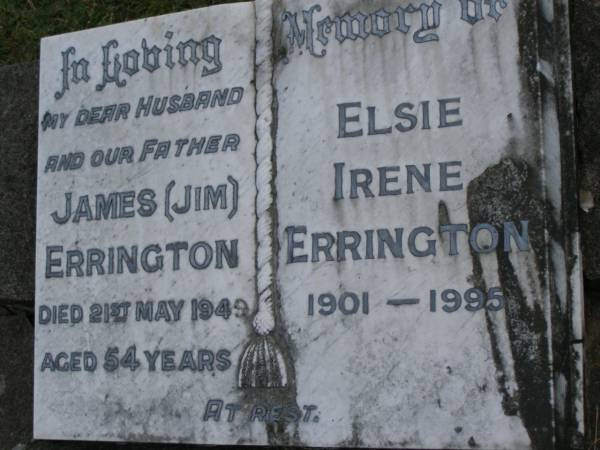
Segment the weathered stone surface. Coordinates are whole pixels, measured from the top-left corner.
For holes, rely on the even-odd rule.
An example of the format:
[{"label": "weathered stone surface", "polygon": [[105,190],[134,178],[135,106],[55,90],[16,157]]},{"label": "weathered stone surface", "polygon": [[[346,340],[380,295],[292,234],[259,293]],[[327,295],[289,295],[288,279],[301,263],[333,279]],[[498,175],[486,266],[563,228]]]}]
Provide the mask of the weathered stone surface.
[{"label": "weathered stone surface", "polygon": [[33,301],[34,291],[35,225],[35,187],[37,135],[38,79],[38,67],[36,63],[0,67],[0,120],[2,124],[0,135],[1,156],[0,164],[0,298],[12,300],[22,300]]},{"label": "weathered stone surface", "polygon": [[600,2],[594,0],[572,1],[571,30],[572,34],[574,91],[576,119],[576,139],[578,154],[578,181],[580,192],[580,223],[582,238],[583,268],[586,279],[586,333],[585,337],[586,351],[586,448],[592,448],[600,443],[594,442],[599,425],[595,422],[600,410],[600,288],[597,281],[600,277],[600,175],[600,136],[597,125],[600,108],[600,92],[598,88],[597,75],[600,71],[600,29],[597,25],[600,20]]},{"label": "weathered stone surface", "polygon": [[[254,8],[251,2],[168,15],[44,39],[41,44],[39,159],[38,167],[35,386],[34,436],[38,439],[58,439],[229,444],[266,441],[265,426],[257,421],[241,423],[241,410],[235,423],[227,421],[229,410],[223,406],[220,422],[205,411],[220,400],[246,407],[244,392],[237,388],[237,362],[249,335],[249,310],[255,304],[255,169]],[[75,316],[51,317],[60,305],[76,305]],[[70,154],[79,156],[65,167],[59,159]],[[118,150],[123,159],[114,161]]]},{"label": "weathered stone surface", "polygon": [[[134,444],[112,443],[60,441],[34,441],[22,449],[9,449],[12,450],[113,450],[117,448],[120,450],[188,450],[211,449],[218,449],[223,447],[209,446],[205,446],[178,444]],[[244,447],[248,450],[252,450],[254,447]]]},{"label": "weathered stone surface", "polygon": [[[382,34],[336,42],[333,35],[303,35],[318,47],[291,50],[281,21],[283,9],[299,12],[313,3],[277,2],[274,18],[277,54],[275,115],[277,204],[269,210],[277,230],[279,296],[266,297],[274,315],[260,315],[251,324],[249,316],[227,339],[236,346],[227,383],[205,383],[198,373],[180,389],[164,391],[165,385],[181,385],[182,377],[120,371],[116,377],[74,373],[66,383],[59,373],[42,375],[50,394],[40,394],[39,402],[49,413],[40,419],[42,435],[61,438],[217,442],[292,444],[389,447],[520,448],[548,449],[561,446],[567,433],[558,432],[551,412],[563,409],[561,388],[571,382],[551,360],[558,355],[571,361],[571,340],[581,347],[576,267],[563,267],[571,255],[558,236],[561,220],[547,210],[561,211],[560,174],[551,119],[535,108],[549,76],[547,61],[535,61],[537,50],[533,2],[511,2],[494,21],[491,13],[477,23],[459,22],[459,2],[444,4],[441,26],[413,33],[395,29],[393,40],[385,28],[395,2],[323,2],[311,12],[341,18],[345,11],[374,14],[364,18]],[[529,248],[513,254],[477,252],[459,237],[458,246],[464,259],[454,260],[449,241],[440,237],[435,258],[416,254],[429,243],[422,232],[415,248],[403,247],[404,256],[392,258],[394,233],[380,246],[364,249],[363,259],[353,258],[352,233],[367,229],[379,239],[378,230],[427,224],[435,235],[444,225],[489,223],[495,226],[530,219]],[[98,342],[117,344],[126,340],[159,349],[164,336],[169,349],[187,339],[223,343],[222,334],[180,332],[178,324],[130,328],[112,323],[104,333],[88,327],[84,336],[76,326],[49,327],[57,338],[40,332],[39,344],[51,350],[98,348]],[[420,169],[458,160],[461,184],[460,195],[439,186],[432,196],[414,176],[415,194],[386,192],[377,201],[368,195],[365,171],[353,194],[346,177],[337,196],[333,163],[342,161],[344,178],[353,169],[370,169],[372,177],[382,177],[379,166],[403,167],[411,163]],[[189,426],[202,427],[203,406],[208,398],[249,406],[315,408],[309,420],[290,425],[222,423],[196,433]],[[91,301],[122,301],[134,296],[134,288],[109,281],[79,284],[75,277],[54,292],[41,291],[50,305],[75,299],[87,307]],[[478,288],[487,294],[496,285],[508,300],[501,311],[445,311],[439,296],[432,311],[429,290]],[[142,228],[68,226],[60,239],[78,248],[111,237],[111,242],[147,233]],[[62,182],[49,182],[42,201],[43,243],[56,238],[48,215],[65,179],[71,181],[76,192],[89,192],[93,185],[107,191],[116,178],[93,179],[85,180],[63,176]],[[395,108],[401,99],[419,106],[414,120],[430,122],[405,135],[412,118]],[[339,104],[350,103],[346,131],[362,128],[363,136],[340,138]],[[311,256],[341,229],[349,232],[346,248],[320,249],[321,262]],[[29,448],[113,448],[108,444],[78,444],[35,442]],[[184,283],[179,279],[163,290],[143,293],[156,299],[177,297]],[[581,401],[576,385],[568,395],[575,411],[572,434],[578,436]],[[463,120],[465,124],[440,127],[439,110],[439,99],[446,98],[446,120]],[[141,180],[161,183],[163,172],[128,177],[126,186]],[[55,401],[59,388],[74,394],[68,406],[79,408],[74,412]],[[398,188],[398,179],[372,182],[372,192]],[[322,240],[296,247],[296,240],[317,230]],[[127,135],[156,135],[166,127],[142,128]],[[104,97],[96,93],[77,101],[97,105]],[[82,147],[109,137],[91,132]],[[561,314],[562,307],[573,308],[575,318]],[[388,133],[389,118],[402,124]],[[81,418],[91,407],[95,421]],[[241,281],[249,292],[253,276]],[[254,218],[241,224],[254,231]],[[257,108],[272,105],[261,96]],[[281,368],[293,363],[283,381]],[[546,225],[552,231],[551,242],[545,240]],[[403,296],[420,296],[418,305]],[[539,121],[546,125],[543,145]],[[301,260],[289,260],[290,248]],[[52,148],[59,148],[59,140],[49,140]],[[258,224],[256,233],[270,233]],[[547,97],[541,102],[553,112]],[[448,112],[460,104],[461,113]],[[297,227],[291,241],[289,227]],[[36,371],[42,366],[40,349]],[[553,277],[544,269],[553,265]],[[566,329],[553,329],[557,322]]]},{"label": "weathered stone surface", "polygon": [[[390,1],[357,2],[277,0],[274,38],[278,56],[273,83],[277,94],[276,137],[276,179],[279,251],[277,272],[282,320],[293,352],[298,404],[316,403],[319,421],[299,424],[300,439],[308,445],[414,448],[466,448],[557,449],[569,444],[579,445],[583,428],[581,377],[581,273],[569,262],[578,258],[574,230],[563,221],[563,203],[574,194],[567,186],[572,177],[570,147],[558,139],[571,136],[569,94],[561,85],[570,73],[552,64],[568,61],[567,48],[552,34],[564,28],[550,2],[442,2],[439,22],[430,1],[415,9]],[[527,227],[527,246],[508,248],[505,240],[512,225],[521,230]],[[474,231],[481,227],[494,230],[498,240],[486,250]],[[556,409],[569,418],[568,432],[555,419]],[[462,230],[456,237],[448,236],[449,224]],[[416,182],[415,170],[426,183]]]},{"label": "weathered stone surface", "polygon": [[10,450],[19,445],[25,446],[29,443],[32,433],[33,398],[33,367],[32,363],[33,341],[33,328],[24,315],[0,317],[0,437],[0,448]]}]

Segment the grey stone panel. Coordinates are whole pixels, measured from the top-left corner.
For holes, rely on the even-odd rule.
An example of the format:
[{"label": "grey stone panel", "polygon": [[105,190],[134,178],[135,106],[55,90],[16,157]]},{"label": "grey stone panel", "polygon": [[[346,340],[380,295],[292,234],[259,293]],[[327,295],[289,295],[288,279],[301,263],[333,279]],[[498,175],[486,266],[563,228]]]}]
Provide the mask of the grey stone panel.
[{"label": "grey stone panel", "polygon": [[0,171],[0,299],[33,301],[34,292],[35,221],[37,135],[38,79],[38,62],[26,64],[0,67]]},{"label": "grey stone panel", "polygon": [[0,449],[24,448],[29,443],[32,434],[33,396],[33,327],[24,315],[12,315],[0,317]]}]

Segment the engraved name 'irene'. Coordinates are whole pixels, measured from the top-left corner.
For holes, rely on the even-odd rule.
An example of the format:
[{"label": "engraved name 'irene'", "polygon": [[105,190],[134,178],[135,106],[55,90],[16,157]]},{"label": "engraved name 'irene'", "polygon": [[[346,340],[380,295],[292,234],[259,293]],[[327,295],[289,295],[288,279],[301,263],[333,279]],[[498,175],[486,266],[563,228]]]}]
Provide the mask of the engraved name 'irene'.
[{"label": "engraved name 'irene'", "polygon": [[[215,36],[211,35],[200,40],[190,39],[176,43],[171,42],[174,33],[168,31],[164,36],[168,42],[157,45],[149,43],[145,38],[141,40],[140,48],[133,48],[123,51],[119,48],[119,42],[114,38],[101,47],[102,57],[101,65],[102,69],[100,81],[95,87],[96,91],[101,91],[108,85],[113,83],[118,87],[124,87],[127,83],[126,77],[132,77],[141,72],[151,73],[162,68],[173,69],[177,66],[186,67],[190,63],[196,66],[201,65],[202,69],[201,76],[203,77],[217,73],[222,70],[220,47],[222,40]],[[77,51],[75,47],[71,46],[61,52],[62,60],[61,76],[62,82],[61,89],[53,94],[57,100],[61,99],[72,83],[77,84],[81,82],[86,83],[91,80],[90,71],[90,61],[85,58],[77,58]]]}]

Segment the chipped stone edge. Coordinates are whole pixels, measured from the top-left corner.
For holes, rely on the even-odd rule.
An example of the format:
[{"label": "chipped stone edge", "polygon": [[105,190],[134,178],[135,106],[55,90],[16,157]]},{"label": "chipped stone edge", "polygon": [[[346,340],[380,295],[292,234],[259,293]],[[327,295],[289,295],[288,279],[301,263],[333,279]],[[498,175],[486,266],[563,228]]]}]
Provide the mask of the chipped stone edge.
[{"label": "chipped stone edge", "polygon": [[[552,272],[551,286],[553,297],[558,303],[551,305],[553,364],[553,380],[555,407],[555,448],[566,448],[579,449],[584,447],[583,326],[584,321],[583,300],[583,281],[578,214],[576,151],[574,135],[574,115],[570,39],[570,21],[569,0],[538,0],[538,69],[540,75],[541,126],[547,201],[553,207],[552,217],[561,225],[548,236],[549,261]],[[560,191],[552,188],[555,183],[551,180],[561,180]]]}]

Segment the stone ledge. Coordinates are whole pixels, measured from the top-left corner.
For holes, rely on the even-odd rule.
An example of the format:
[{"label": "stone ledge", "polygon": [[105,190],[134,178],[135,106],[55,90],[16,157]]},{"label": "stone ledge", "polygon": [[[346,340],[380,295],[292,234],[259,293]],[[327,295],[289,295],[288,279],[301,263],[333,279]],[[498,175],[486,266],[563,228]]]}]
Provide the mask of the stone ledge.
[{"label": "stone ledge", "polygon": [[37,136],[38,82],[38,62],[25,64],[0,67],[0,121],[2,129],[0,136],[0,147],[1,151],[0,168],[0,256],[0,298],[6,298],[22,300],[33,298],[34,294],[35,246],[35,221]]},{"label": "stone ledge", "polygon": [[33,393],[33,328],[24,315],[17,315],[0,317],[0,370],[0,435],[3,439],[0,443],[1,448],[12,449],[20,445],[23,449],[29,442],[32,435]]}]

